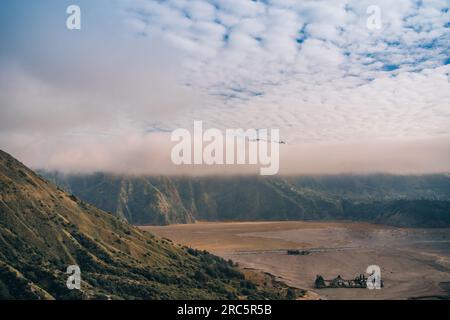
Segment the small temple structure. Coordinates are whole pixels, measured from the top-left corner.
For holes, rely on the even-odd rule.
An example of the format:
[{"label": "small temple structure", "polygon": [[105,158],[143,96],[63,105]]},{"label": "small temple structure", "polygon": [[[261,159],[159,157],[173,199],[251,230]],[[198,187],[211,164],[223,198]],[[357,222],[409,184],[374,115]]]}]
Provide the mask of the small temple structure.
[{"label": "small temple structure", "polygon": [[[367,284],[368,278],[364,274],[360,274],[360,275],[350,280],[343,279],[339,274],[335,279],[328,280],[324,279],[322,275],[316,275],[315,286],[317,289],[328,288],[367,288]],[[381,287],[383,287],[383,283],[381,279]]]}]

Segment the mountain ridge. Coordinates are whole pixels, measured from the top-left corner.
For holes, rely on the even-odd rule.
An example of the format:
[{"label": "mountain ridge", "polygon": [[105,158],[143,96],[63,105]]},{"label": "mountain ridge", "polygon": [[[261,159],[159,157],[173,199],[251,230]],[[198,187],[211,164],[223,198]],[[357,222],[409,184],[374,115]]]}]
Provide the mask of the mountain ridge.
[{"label": "mountain ridge", "polygon": [[[197,220],[220,221],[297,220],[333,220],[340,219],[390,224],[398,226],[425,227],[450,226],[450,178],[446,175],[429,175],[407,176],[377,175],[357,176],[353,175],[333,176],[269,177],[251,176],[233,176],[227,177],[215,176],[203,177],[131,176],[100,173],[88,175],[66,175],[58,173],[40,172],[43,176],[85,200],[126,219],[131,223],[139,225],[164,225],[176,223],[191,223]],[[120,199],[119,192],[114,192],[125,180],[129,190],[133,190],[126,200]],[[123,209],[116,204],[121,202],[130,211],[124,214]],[[154,205],[154,198],[161,197],[156,203],[162,203],[166,206]],[[145,185],[147,192],[136,192]],[[428,213],[433,219],[426,220]]]}]

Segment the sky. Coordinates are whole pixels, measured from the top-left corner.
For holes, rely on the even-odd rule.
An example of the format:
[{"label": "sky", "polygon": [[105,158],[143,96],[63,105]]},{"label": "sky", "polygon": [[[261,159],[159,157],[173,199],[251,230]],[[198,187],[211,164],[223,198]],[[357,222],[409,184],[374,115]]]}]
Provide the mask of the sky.
[{"label": "sky", "polygon": [[[450,171],[450,21],[449,2],[444,0],[355,1],[241,0],[70,0],[2,0],[0,7],[0,148],[14,155],[31,167],[70,172],[110,171],[119,173],[160,174],[242,173],[253,172],[249,167],[174,167],[170,160],[170,131],[179,128],[192,128],[194,120],[202,120],[207,128],[278,128],[285,145],[280,146],[280,172],[288,174],[319,173],[429,173]],[[81,8],[81,30],[68,30],[66,8],[73,3]],[[379,8],[381,29],[368,28],[367,21],[373,12],[366,12],[373,4]]]}]

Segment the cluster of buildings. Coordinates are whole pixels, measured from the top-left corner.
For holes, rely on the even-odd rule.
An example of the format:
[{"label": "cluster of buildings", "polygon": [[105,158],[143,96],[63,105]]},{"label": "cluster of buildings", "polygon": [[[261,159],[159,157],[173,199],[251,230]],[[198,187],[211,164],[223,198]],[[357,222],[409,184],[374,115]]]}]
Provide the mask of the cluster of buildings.
[{"label": "cluster of buildings", "polygon": [[[329,280],[324,279],[321,275],[316,275],[315,286],[317,289],[328,288],[367,288],[367,284],[368,278],[364,274],[360,274],[360,275],[353,279],[349,280],[343,279],[339,274],[336,278]],[[383,287],[383,283],[381,281],[381,287]]]}]

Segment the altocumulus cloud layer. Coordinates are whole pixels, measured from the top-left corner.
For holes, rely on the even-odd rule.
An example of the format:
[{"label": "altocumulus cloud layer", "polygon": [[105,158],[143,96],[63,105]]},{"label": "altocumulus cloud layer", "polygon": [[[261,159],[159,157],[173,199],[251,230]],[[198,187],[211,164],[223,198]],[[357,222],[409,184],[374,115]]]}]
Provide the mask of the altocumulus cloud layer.
[{"label": "altocumulus cloud layer", "polygon": [[[1,2],[0,93],[0,146],[34,167],[75,171],[101,170],[140,173],[183,173],[194,168],[175,168],[171,165],[169,131],[179,127],[191,128],[194,120],[203,120],[206,127],[229,128],[280,128],[282,139],[289,143],[282,146],[281,172],[298,173],[371,172],[380,171],[404,173],[450,171],[450,15],[448,1],[313,1],[279,0],[267,1],[233,0],[157,0],[78,1],[82,11],[82,31],[65,30],[65,8],[69,3],[48,0],[37,3],[10,0]],[[377,5],[381,11],[381,30],[370,30],[366,25],[369,5]],[[195,172],[249,172],[247,168],[207,168]]]}]

